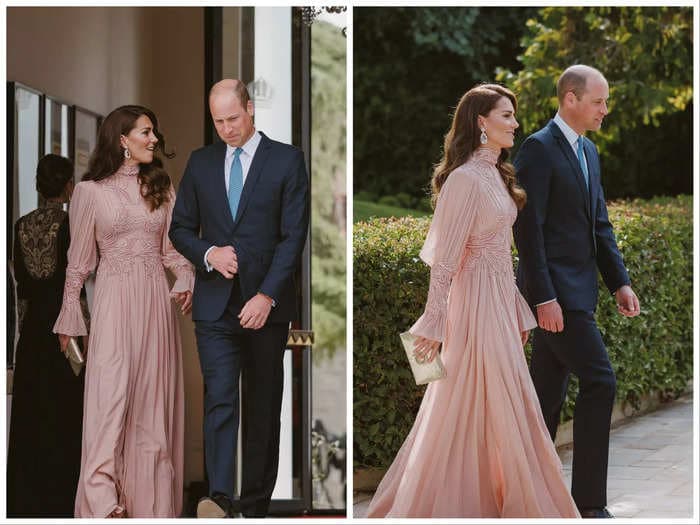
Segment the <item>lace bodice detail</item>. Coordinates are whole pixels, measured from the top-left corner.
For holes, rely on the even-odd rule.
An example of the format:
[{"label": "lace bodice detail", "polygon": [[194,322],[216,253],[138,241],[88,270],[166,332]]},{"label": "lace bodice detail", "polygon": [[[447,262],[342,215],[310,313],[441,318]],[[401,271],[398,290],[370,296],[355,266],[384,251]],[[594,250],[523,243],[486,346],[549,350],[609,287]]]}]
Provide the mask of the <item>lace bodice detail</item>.
[{"label": "lace bodice detail", "polygon": [[78,291],[89,274],[97,268],[97,279],[124,279],[135,271],[140,271],[148,279],[164,277],[164,268],[169,268],[178,278],[172,292],[193,290],[193,266],[174,249],[168,238],[168,231],[175,194],[171,188],[169,202],[162,204],[158,209],[151,211],[142,196],[138,176],[138,168],[124,164],[113,175],[102,180],[81,182],[76,187],[70,209],[71,229],[74,233],[69,251],[64,294],[64,310],[74,309]]},{"label": "lace bodice detail", "polygon": [[46,204],[22,218],[19,222],[18,226],[19,244],[22,252],[24,263],[30,276],[35,279],[46,279],[52,277],[56,269],[58,256],[57,239],[59,230],[66,218],[66,213],[62,208],[62,203],[46,202]]},{"label": "lace bodice detail", "polygon": [[512,226],[517,216],[517,209],[496,166],[497,152],[487,148],[478,148],[468,164],[474,175],[479,177],[481,196],[479,206],[479,215],[474,222],[472,231],[468,235],[459,267],[464,271],[480,268],[492,274],[503,274],[513,277],[513,271],[511,258]]},{"label": "lace bodice detail", "polygon": [[99,251],[100,260],[97,271],[98,276],[112,276],[123,277],[138,266],[142,267],[148,277],[152,277],[156,271],[162,271],[161,256],[161,247],[166,216],[166,207],[162,206],[151,212],[140,194],[140,185],[137,177],[138,169],[123,166],[114,175],[97,183],[102,191],[101,197],[106,201],[104,206],[111,212],[96,218],[97,243]]},{"label": "lace bodice detail", "polygon": [[501,279],[508,279],[515,289],[511,252],[512,235],[511,228],[517,216],[517,209],[496,166],[498,152],[487,148],[478,148],[466,163],[451,173],[441,191],[431,226],[420,257],[431,266],[429,293],[424,314],[411,329],[411,333],[442,341],[445,334],[448,301],[451,284],[456,275],[462,272],[479,272]]}]

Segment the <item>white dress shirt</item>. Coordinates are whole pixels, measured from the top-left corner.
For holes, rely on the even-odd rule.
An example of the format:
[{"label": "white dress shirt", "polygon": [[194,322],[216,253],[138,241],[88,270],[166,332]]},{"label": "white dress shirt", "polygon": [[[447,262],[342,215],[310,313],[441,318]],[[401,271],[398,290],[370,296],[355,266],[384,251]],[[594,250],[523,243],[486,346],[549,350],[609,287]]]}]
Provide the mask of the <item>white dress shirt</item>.
[{"label": "white dress shirt", "polygon": [[[259,132],[255,131],[249,140],[241,147],[242,151],[238,156],[241,162],[243,177],[243,187],[245,183],[253,158],[261,140],[261,136]],[[227,143],[224,167],[226,194],[228,195],[231,166],[236,148]],[[214,246],[212,246],[205,252],[204,259],[205,267],[209,273],[214,268],[208,263],[207,258],[209,253]]]},{"label": "white dress shirt", "polygon": [[[579,136],[563,119],[557,111],[557,113],[553,120],[559,127],[572,148],[575,156],[578,160],[578,143],[577,143]],[[585,150],[583,153],[585,160]]]},{"label": "white dress shirt", "polygon": [[[244,185],[254,156],[254,155],[261,140],[261,136],[259,132],[255,131],[249,140],[241,147],[243,151],[240,153],[239,157],[242,166],[243,180]],[[225,163],[224,169],[226,190],[228,196],[230,173],[234,155],[236,148],[227,144],[226,148]]]}]

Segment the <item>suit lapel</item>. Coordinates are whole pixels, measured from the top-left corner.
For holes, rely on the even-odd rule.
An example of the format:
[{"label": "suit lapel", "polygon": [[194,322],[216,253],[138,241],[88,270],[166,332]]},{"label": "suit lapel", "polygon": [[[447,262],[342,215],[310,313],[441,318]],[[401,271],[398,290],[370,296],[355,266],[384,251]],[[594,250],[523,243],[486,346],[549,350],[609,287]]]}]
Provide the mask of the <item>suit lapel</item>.
[{"label": "suit lapel", "polygon": [[237,225],[243,215],[248,204],[253,191],[260,177],[271,148],[271,141],[261,132],[261,140],[255,153],[244,184],[236,216],[235,224]]},{"label": "suit lapel", "polygon": [[213,188],[216,195],[215,197],[221,204],[216,208],[224,210],[227,217],[227,221],[232,228],[235,224],[231,215],[225,178],[225,168],[226,144],[223,142],[217,142],[214,150],[214,154],[210,157],[210,163],[209,172],[213,174]]},{"label": "suit lapel", "polygon": [[[569,143],[560,128],[554,121],[550,121],[550,130],[557,141],[558,145],[568,161],[572,170],[572,172],[581,193],[584,199],[585,206],[590,219],[591,210],[589,193],[578,159],[575,155]],[[589,177],[590,175],[590,168],[589,170]]]}]

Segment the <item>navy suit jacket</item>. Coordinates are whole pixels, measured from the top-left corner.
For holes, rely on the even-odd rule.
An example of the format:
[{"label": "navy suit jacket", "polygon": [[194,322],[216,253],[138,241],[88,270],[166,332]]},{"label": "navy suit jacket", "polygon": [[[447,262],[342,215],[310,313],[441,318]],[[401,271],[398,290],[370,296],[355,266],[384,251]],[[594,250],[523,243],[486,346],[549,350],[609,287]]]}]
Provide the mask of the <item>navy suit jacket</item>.
[{"label": "navy suit jacket", "polygon": [[239,279],[243,303],[261,291],[276,301],[267,322],[288,322],[297,318],[297,297],[295,277],[303,248],[307,238],[309,219],[309,182],[302,151],[295,147],[272,140],[261,133],[261,139],[246,177],[235,220],[231,214],[226,190],[224,168],[226,143],[218,142],[192,152],[180,184],[173,212],[169,236],[176,249],[195,265],[196,277],[193,298],[193,320],[215,321],[222,315],[230,298],[233,280],[224,278],[217,270],[207,272],[204,263],[205,252],[212,246],[233,246],[238,258],[238,273],[233,279]]},{"label": "navy suit jacket", "polygon": [[595,311],[598,299],[598,285],[597,274],[599,269],[607,288],[613,293],[621,286],[630,283],[609,219],[601,182],[600,164],[596,146],[588,139],[584,137],[584,148],[589,174],[588,189],[577,157],[558,125],[552,119],[545,127],[528,137],[521,146],[514,161],[518,181],[527,193],[527,203],[520,212],[514,226],[514,236],[519,255],[519,262],[516,275],[518,285],[524,296],[532,306],[556,298],[564,310]]}]

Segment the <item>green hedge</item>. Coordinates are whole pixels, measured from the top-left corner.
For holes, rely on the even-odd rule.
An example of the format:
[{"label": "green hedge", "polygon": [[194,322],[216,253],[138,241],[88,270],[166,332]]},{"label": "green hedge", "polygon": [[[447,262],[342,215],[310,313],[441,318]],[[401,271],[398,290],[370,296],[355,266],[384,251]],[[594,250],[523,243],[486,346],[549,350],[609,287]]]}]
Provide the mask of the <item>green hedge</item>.
[{"label": "green hedge", "polygon": [[[429,227],[429,218],[402,217],[376,219],[355,224],[353,237],[354,317],[354,467],[388,467],[413,423],[424,389],[415,385],[397,333],[408,328],[421,315],[427,293],[429,269],[417,256]],[[617,397],[634,405],[646,394],[658,392],[665,397],[675,397],[685,389],[693,374],[692,313],[692,196],[614,202],[609,204],[609,211],[633,286],[640,299],[641,315],[633,319],[623,318],[616,310],[613,298],[606,292],[602,282],[597,319],[617,375]],[[563,421],[572,417],[575,382],[572,381],[562,417]]]}]

